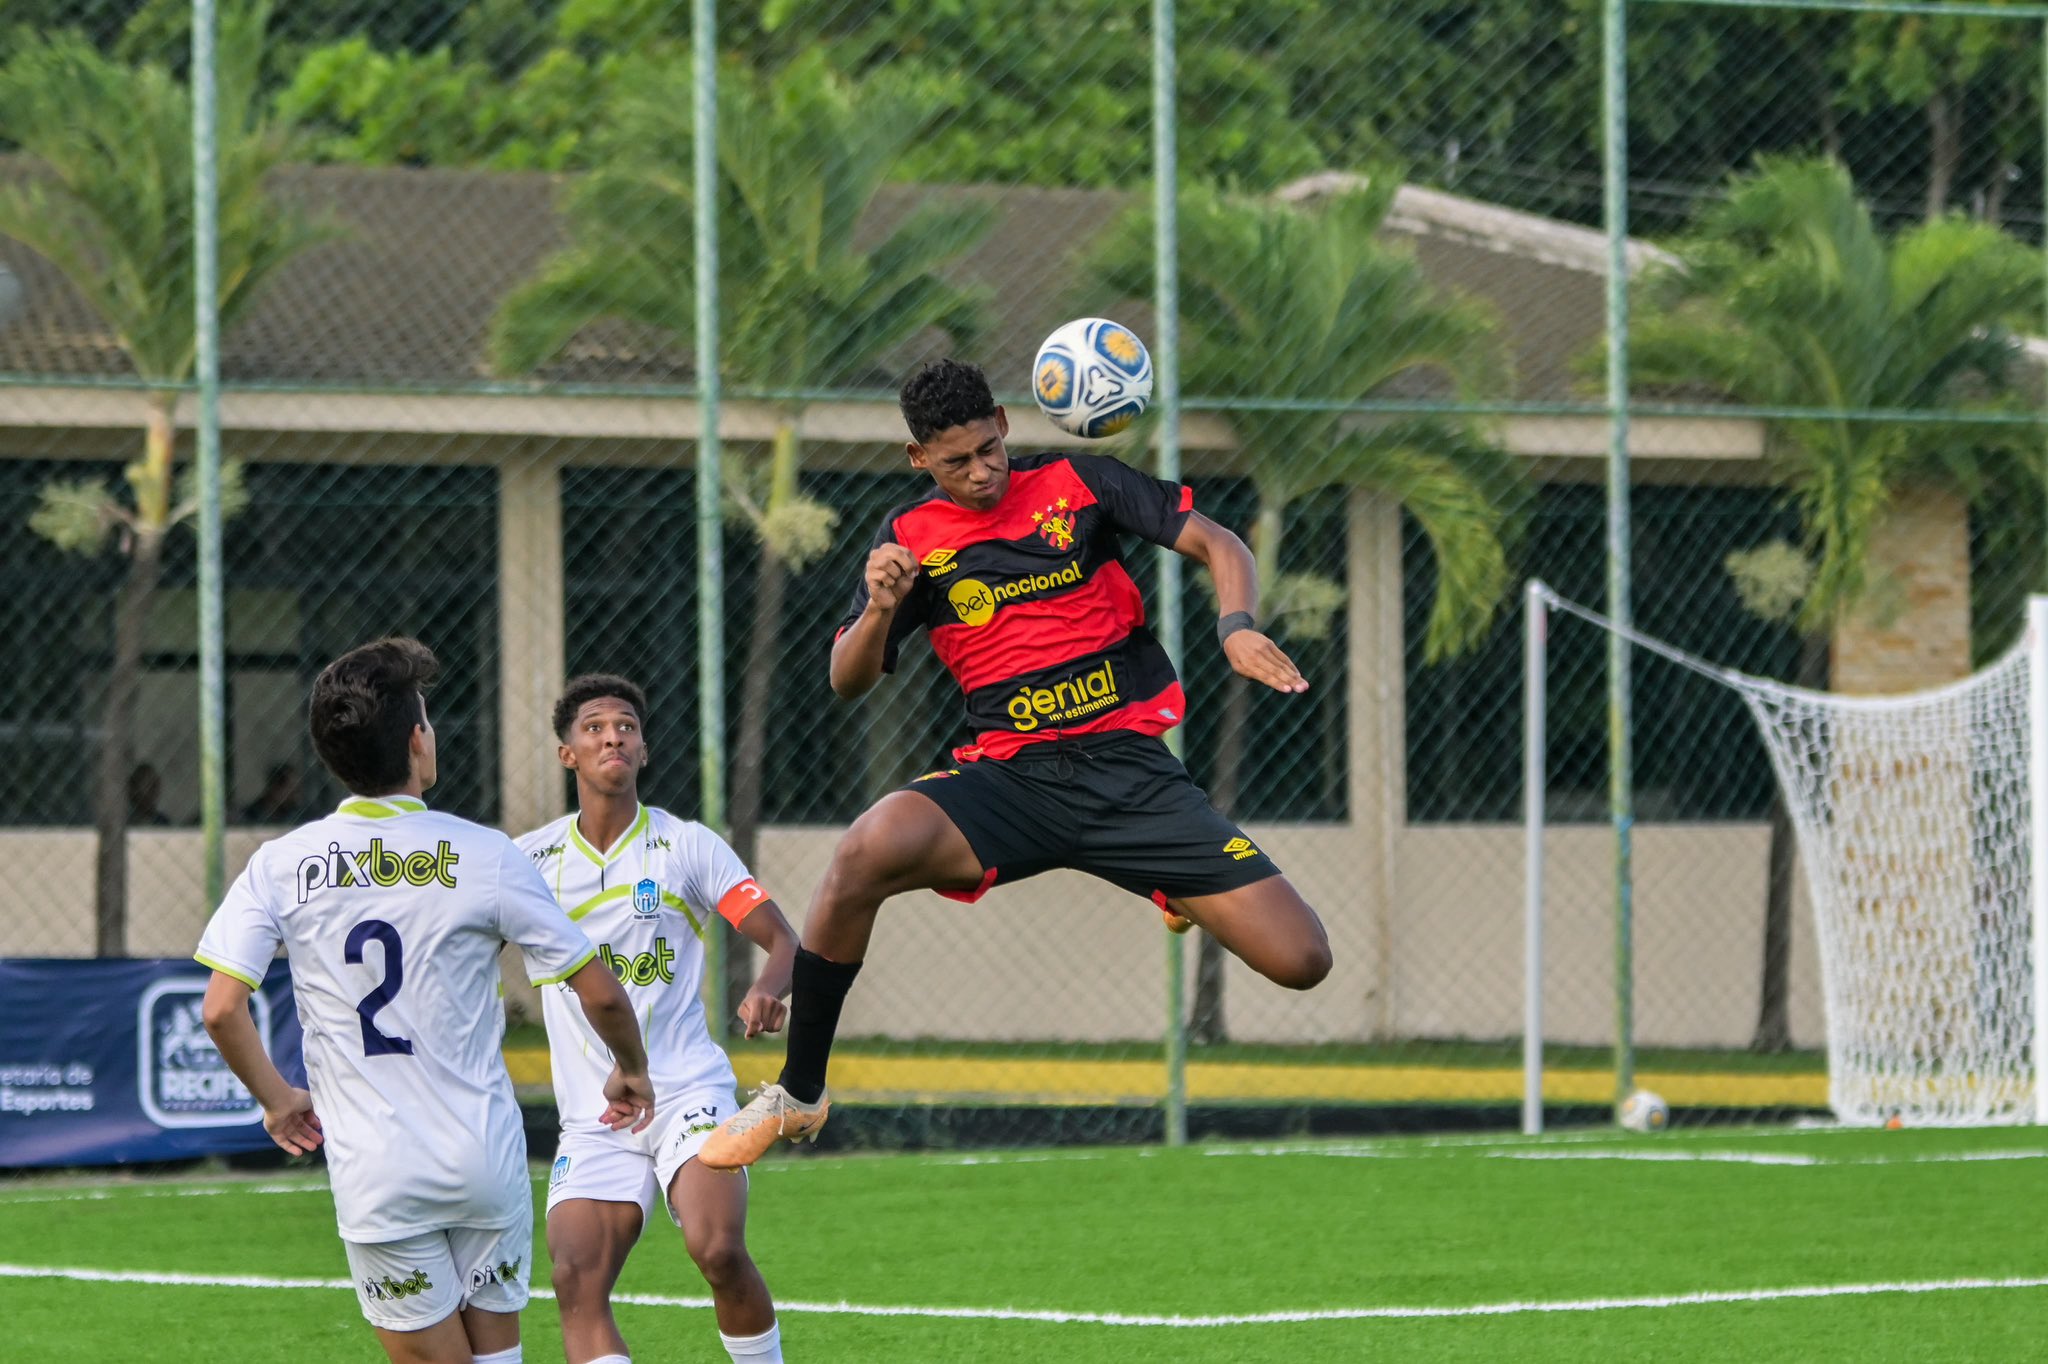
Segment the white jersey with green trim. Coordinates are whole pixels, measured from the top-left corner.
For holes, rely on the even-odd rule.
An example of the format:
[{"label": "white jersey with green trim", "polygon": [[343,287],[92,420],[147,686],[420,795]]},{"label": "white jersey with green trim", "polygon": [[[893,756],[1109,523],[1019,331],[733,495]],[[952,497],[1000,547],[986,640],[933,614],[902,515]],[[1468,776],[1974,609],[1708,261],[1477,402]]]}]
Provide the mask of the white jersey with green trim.
[{"label": "white jersey with green trim", "polygon": [[528,974],[538,986],[559,982],[591,960],[597,950],[559,908],[530,862],[504,834],[428,808],[414,797],[350,798],[336,812],[259,847],[214,914],[195,953],[198,962],[255,985],[281,945],[288,956],[315,1111],[321,1122],[340,1235],[353,1243],[385,1242],[449,1227],[501,1228],[515,1225],[530,1201],[522,1121],[504,1061],[499,952],[507,941],[522,948]]},{"label": "white jersey with green trim", "polygon": [[[643,1029],[657,1109],[672,1098],[708,1089],[730,1092],[737,1086],[728,1058],[708,1032],[701,996],[705,960],[702,937],[714,912],[736,923],[765,897],[735,853],[710,829],[657,808],[641,806],[626,832],[606,851],[595,849],[580,833],[573,813],[517,840],[569,916],[597,945],[598,956],[624,984]],[[594,1034],[572,996],[559,989],[542,991],[555,1094],[564,1131],[602,1131],[603,1086],[613,1064],[610,1052]]]}]

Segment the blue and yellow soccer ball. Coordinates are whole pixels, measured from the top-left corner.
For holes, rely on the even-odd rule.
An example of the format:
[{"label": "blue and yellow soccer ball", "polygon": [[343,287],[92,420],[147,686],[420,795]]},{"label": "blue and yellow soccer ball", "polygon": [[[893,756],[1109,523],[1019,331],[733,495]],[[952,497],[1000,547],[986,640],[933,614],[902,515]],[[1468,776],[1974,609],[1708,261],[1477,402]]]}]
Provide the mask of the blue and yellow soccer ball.
[{"label": "blue and yellow soccer ball", "polygon": [[1148,351],[1134,331],[1103,318],[1083,318],[1067,322],[1051,333],[1039,347],[1033,369],[1033,392],[1039,407],[1061,431],[1092,440],[1112,435],[1128,427],[1148,406],[1153,386],[1153,367]]}]

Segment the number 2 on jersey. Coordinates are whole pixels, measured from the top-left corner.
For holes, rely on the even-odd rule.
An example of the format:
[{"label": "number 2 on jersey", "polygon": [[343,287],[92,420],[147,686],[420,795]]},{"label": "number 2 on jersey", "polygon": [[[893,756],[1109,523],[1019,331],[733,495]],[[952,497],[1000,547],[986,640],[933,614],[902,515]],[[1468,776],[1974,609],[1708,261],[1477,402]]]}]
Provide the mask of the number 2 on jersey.
[{"label": "number 2 on jersey", "polygon": [[362,964],[365,943],[374,940],[383,946],[384,979],[358,1002],[357,1009],[365,1056],[414,1054],[414,1046],[410,1040],[385,1034],[375,1026],[374,1016],[394,1000],[403,984],[403,946],[397,930],[387,922],[370,918],[353,926],[345,941],[344,961],[349,964]]}]

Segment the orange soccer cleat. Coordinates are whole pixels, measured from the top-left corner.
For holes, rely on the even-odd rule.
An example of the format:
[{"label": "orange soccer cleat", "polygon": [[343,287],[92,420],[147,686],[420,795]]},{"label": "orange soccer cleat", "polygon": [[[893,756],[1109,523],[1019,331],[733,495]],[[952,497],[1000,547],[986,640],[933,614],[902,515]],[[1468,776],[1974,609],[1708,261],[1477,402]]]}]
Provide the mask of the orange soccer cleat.
[{"label": "orange soccer cleat", "polygon": [[815,1104],[804,1104],[794,1099],[777,1083],[763,1085],[747,1105],[715,1131],[700,1150],[696,1159],[709,1169],[737,1170],[752,1165],[772,1147],[776,1139],[815,1141],[829,1114],[829,1100],[823,1093]]}]

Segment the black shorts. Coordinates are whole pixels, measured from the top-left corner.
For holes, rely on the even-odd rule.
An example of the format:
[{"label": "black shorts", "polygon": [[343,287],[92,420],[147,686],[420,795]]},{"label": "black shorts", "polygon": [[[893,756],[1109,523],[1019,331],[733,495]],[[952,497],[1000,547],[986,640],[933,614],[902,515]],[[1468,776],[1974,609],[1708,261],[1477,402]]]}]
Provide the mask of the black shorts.
[{"label": "black shorts", "polygon": [[984,759],[928,773],[904,787],[934,800],[962,832],[985,870],[983,882],[972,891],[940,891],[949,898],[973,903],[993,885],[1017,881],[1058,867],[1084,871],[1162,905],[1169,899],[1222,893],[1278,874],[1279,868],[1234,823],[1215,808],[1161,739],[1125,731],[1034,743],[1005,760]]}]

